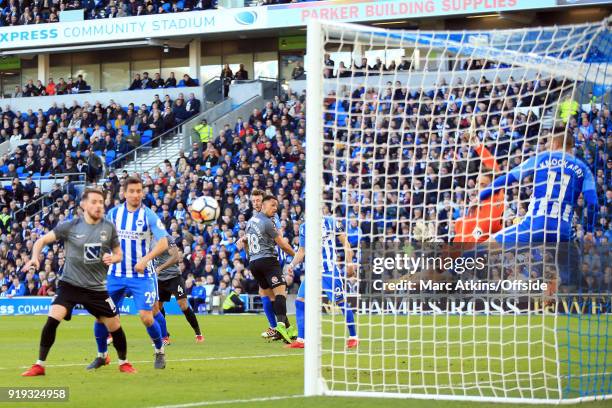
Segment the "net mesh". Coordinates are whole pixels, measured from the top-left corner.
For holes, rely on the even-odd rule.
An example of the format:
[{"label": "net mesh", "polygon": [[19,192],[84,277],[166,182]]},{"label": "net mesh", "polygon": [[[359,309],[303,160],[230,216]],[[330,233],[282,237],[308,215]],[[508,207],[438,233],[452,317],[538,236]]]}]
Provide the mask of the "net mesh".
[{"label": "net mesh", "polygon": [[[324,94],[320,112],[308,112],[309,118],[322,115],[322,172],[306,177],[322,177],[322,213],[307,216],[330,218],[346,236],[355,254],[350,260],[339,241],[332,242],[332,267],[323,266],[323,305],[320,330],[320,373],[327,393],[360,393],[381,395],[528,401],[600,398],[612,395],[611,312],[612,270],[608,270],[607,209],[587,208],[583,193],[569,206],[554,198],[565,194],[564,177],[548,162],[548,177],[538,185],[534,174],[525,174],[484,199],[480,194],[494,180],[520,167],[529,159],[553,148],[554,138],[565,147],[569,139],[576,146],[563,152],[580,158],[595,175],[600,203],[609,184],[607,112],[612,76],[608,68],[612,47],[608,21],[599,23],[547,28],[477,32],[406,32],[337,24],[322,24],[323,49],[309,55],[321,59],[320,72],[308,72],[308,90],[318,86]],[[479,252],[474,245],[495,239],[497,233],[522,224],[538,211],[547,213],[543,226],[535,222],[521,232],[528,242],[549,241],[540,248],[517,246],[486,249],[486,269],[458,276],[456,270],[444,271],[434,265],[405,275],[395,272],[372,273],[372,258],[388,251],[418,257],[446,250]],[[548,288],[470,288],[441,293],[434,288],[380,288],[380,282],[455,282],[468,279],[496,283],[504,280],[547,282]],[[346,307],[355,311],[360,345],[355,349],[347,349]],[[331,280],[347,301],[339,306],[324,285]],[[548,187],[545,201],[534,204],[534,194]],[[348,62],[335,64],[331,57],[344,55]],[[403,55],[400,61],[384,60],[384,55]],[[378,61],[367,60],[366,55],[383,55]],[[563,231],[562,220],[571,225],[571,231]],[[604,226],[601,232],[592,232],[595,224]]]}]

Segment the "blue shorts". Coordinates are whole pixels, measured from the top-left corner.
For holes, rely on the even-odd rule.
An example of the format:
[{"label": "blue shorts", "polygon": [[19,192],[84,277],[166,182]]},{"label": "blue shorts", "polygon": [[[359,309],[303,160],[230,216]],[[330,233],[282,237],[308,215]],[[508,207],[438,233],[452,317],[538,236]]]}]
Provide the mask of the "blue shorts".
[{"label": "blue shorts", "polygon": [[121,306],[124,297],[132,295],[137,310],[142,310],[151,311],[158,298],[157,281],[156,275],[145,277],[128,277],[109,275],[107,278],[107,288],[110,296],[117,307]]},{"label": "blue shorts", "polygon": [[571,232],[571,227],[568,223],[562,222],[560,228],[558,228],[559,221],[555,218],[537,217],[527,217],[518,224],[505,228],[494,235],[494,239],[501,244],[508,244],[531,243],[537,242],[540,243],[547,243],[566,242],[570,240]]},{"label": "blue shorts", "polygon": [[[336,267],[333,276],[323,276],[322,281],[322,287],[330,301],[337,303],[344,301],[344,295],[343,284],[340,272]],[[305,299],[305,292],[306,288],[305,281],[305,274],[300,285],[297,296],[299,298]]]}]

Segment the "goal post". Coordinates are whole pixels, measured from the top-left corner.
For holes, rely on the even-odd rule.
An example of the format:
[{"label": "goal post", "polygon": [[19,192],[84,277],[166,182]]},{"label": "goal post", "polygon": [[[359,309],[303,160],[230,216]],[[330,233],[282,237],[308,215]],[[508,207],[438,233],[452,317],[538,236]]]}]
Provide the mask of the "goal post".
[{"label": "goal post", "polygon": [[[592,205],[589,193],[558,167],[571,161],[574,170],[584,164],[593,175],[596,193],[601,199],[612,176],[612,169],[606,169],[612,129],[606,130],[607,107],[612,101],[612,36],[609,20],[575,25],[487,31],[405,31],[312,20],[308,23],[306,66],[306,286],[304,395],[323,395],[561,404],[612,398],[612,269],[606,266],[612,252],[597,225],[608,225],[612,214],[602,213],[600,198]],[[347,347],[349,309],[353,311],[359,346]],[[536,160],[547,151],[554,155],[544,163]],[[338,240],[340,233],[347,237],[351,251]],[[521,244],[495,239],[514,236]],[[506,181],[501,187],[491,187],[498,178]]]}]

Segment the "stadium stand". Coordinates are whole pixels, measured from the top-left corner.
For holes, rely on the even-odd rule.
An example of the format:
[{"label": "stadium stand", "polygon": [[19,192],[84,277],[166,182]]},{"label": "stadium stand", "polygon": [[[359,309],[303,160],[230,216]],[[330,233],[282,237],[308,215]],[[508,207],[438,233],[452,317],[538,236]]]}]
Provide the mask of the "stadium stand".
[{"label": "stadium stand", "polygon": [[[248,195],[255,187],[280,198],[282,233],[292,244],[297,245],[298,230],[304,216],[305,124],[305,93],[298,94],[288,90],[252,113],[248,119],[227,125],[214,140],[204,145],[195,143],[174,162],[166,161],[154,172],[142,174],[146,188],[145,203],[157,212],[170,233],[176,238],[184,257],[180,267],[187,282],[188,293],[199,284],[214,285],[214,290],[223,292],[239,284],[245,293],[257,294],[257,283],[246,266],[246,254],[237,248],[235,242],[242,235],[252,211]],[[468,167],[474,154],[466,138],[458,155],[451,157],[447,151],[427,147],[429,141],[439,147],[443,139],[455,137],[447,128],[469,128],[472,113],[479,107],[461,103],[463,86],[448,85],[444,94],[434,94],[426,89],[399,87],[394,94],[389,91],[379,93],[366,87],[344,88],[342,96],[330,91],[325,102],[329,111],[336,112],[325,117],[326,123],[348,128],[339,142],[349,146],[352,138],[391,141],[402,146],[401,154],[442,158],[437,174],[452,174]],[[42,212],[28,214],[18,213],[26,186],[31,189],[31,181],[22,182],[27,172],[22,158],[16,158],[2,157],[3,175],[18,176],[13,187],[0,192],[2,242],[0,246],[0,290],[0,296],[52,294],[63,264],[63,249],[57,245],[49,249],[40,271],[24,271],[20,268],[34,241],[42,232],[75,215],[78,208],[78,197],[70,192],[60,195],[71,182],[56,186],[51,194],[53,206],[43,206]],[[54,125],[73,137],[57,138],[49,145],[29,143],[25,155],[36,163],[31,169],[43,174],[41,162],[44,156],[83,164],[81,156],[91,150],[119,154],[135,140],[125,139],[124,127],[144,130],[146,108],[109,106],[24,114],[21,119],[11,112],[5,112],[0,136],[5,140],[26,123],[36,123],[35,116],[52,122],[48,131],[55,132]],[[364,235],[370,235],[382,228],[406,228],[407,224],[396,220],[420,218],[442,220],[438,235],[453,239],[452,221],[460,217],[457,204],[474,198],[467,195],[438,197],[439,185],[451,179],[437,180],[430,170],[416,165],[414,174],[408,174],[407,169],[396,169],[402,181],[385,195],[381,180],[371,176],[355,181],[381,185],[380,191],[371,197],[348,197],[346,205],[332,210],[352,218],[373,219],[371,224],[363,222],[360,230],[353,222],[345,226],[350,243],[355,247]],[[608,148],[612,118],[608,107],[593,96],[588,105],[568,104],[577,108],[564,113],[576,140],[576,151],[588,164],[595,174],[600,207],[592,234],[586,231],[587,216],[585,208],[577,208],[576,241],[588,244],[606,244],[612,237],[610,218],[612,211],[612,162]],[[511,85],[505,98],[500,96],[507,88],[485,76],[470,79],[466,93],[481,92],[480,98],[489,98],[494,102],[485,120],[501,123],[499,133],[480,132],[481,141],[500,157],[515,147],[509,139],[526,143],[535,130],[530,114],[516,113],[511,104],[545,83],[530,81]],[[598,252],[595,245],[587,246],[589,263],[580,266],[591,271],[585,286],[612,288],[612,268],[606,254]],[[205,225],[192,221],[187,208],[201,194],[214,196],[221,205],[222,215],[214,225]],[[351,159],[343,163],[357,174],[372,175],[385,160],[369,161],[371,157],[380,158],[385,152],[368,150],[358,152],[349,148],[348,153],[341,149],[338,154]],[[122,197],[122,180],[129,174],[113,168],[105,181],[107,209],[116,205]],[[510,224],[526,210],[516,199],[528,193],[517,189],[507,191],[509,210],[506,222]],[[451,126],[441,122],[440,114],[448,108],[461,110],[467,114]],[[368,120],[358,123],[356,113],[383,113],[387,118],[384,123]],[[370,202],[367,215],[351,213],[355,199]],[[417,123],[403,112],[430,114],[431,122]],[[288,281],[291,293],[297,290],[303,270],[297,269],[293,280]],[[500,170],[506,171],[520,164],[520,160],[499,162]],[[46,126],[33,126],[33,139],[42,139]],[[88,109],[94,113],[94,119],[86,119],[91,128],[84,127],[83,116]],[[417,104],[419,93],[426,93],[431,104]],[[409,195],[408,183],[415,183],[420,193]],[[368,68],[375,73],[384,69],[381,61]],[[459,182],[474,187],[475,180],[469,177]],[[380,212],[380,202],[387,202],[387,213]],[[467,61],[482,67],[488,66],[485,61]],[[330,75],[342,75],[342,66],[335,72],[330,68]],[[71,128],[69,123],[80,118],[81,123]],[[90,142],[84,137],[83,127],[92,137]]]}]

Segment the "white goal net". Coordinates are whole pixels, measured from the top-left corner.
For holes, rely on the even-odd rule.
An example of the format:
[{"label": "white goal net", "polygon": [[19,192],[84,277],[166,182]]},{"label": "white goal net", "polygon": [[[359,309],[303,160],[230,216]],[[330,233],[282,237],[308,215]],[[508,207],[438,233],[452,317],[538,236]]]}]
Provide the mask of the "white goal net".
[{"label": "white goal net", "polygon": [[[608,21],[589,24],[475,32],[436,32],[387,30],[347,24],[313,22],[308,25],[306,176],[306,325],[305,394],[423,398],[538,403],[560,403],[612,398],[612,272],[608,236],[612,237],[608,208],[612,202],[612,159],[608,155],[612,125],[609,107],[612,78],[612,36]],[[352,309],[359,343],[357,347],[347,347],[348,327],[345,316]],[[354,253],[351,260],[339,239],[345,235]]]}]

